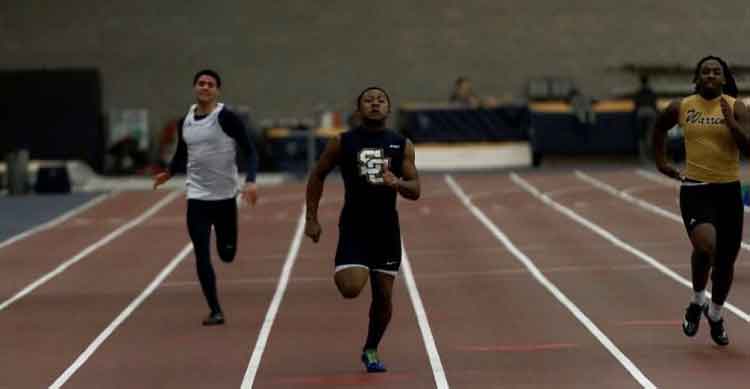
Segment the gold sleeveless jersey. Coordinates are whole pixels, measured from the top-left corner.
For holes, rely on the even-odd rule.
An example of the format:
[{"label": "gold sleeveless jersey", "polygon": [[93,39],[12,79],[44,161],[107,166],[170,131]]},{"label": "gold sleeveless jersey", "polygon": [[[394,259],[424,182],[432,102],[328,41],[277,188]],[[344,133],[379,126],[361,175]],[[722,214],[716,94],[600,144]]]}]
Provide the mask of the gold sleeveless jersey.
[{"label": "gold sleeveless jersey", "polygon": [[[708,101],[697,94],[684,98],[680,105],[679,126],[683,129],[686,152],[686,167],[685,176],[690,179],[704,182],[717,183],[731,182],[739,180],[739,150],[725,122],[721,109],[719,97]],[[727,95],[723,95],[733,112],[734,108],[735,98]]]}]

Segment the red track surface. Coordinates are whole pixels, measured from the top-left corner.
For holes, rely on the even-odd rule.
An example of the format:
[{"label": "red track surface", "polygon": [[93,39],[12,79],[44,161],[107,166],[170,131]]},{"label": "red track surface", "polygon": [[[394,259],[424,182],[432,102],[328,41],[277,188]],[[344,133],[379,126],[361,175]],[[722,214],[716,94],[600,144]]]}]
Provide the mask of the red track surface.
[{"label": "red track surface", "polygon": [[[530,274],[517,258],[459,201],[442,176],[423,176],[423,198],[416,202],[399,201],[405,246],[437,352],[448,385],[453,388],[638,388],[639,382],[587,327]],[[453,177],[477,206],[649,381],[662,388],[746,388],[750,358],[750,324],[725,309],[725,317],[732,344],[724,349],[712,344],[704,321],[698,337],[689,340],[678,327],[691,290],[532,196],[503,173]],[[188,255],[164,281],[71,372],[64,388],[240,388],[293,239],[305,196],[302,183],[261,189],[262,201],[255,209],[241,211],[239,252],[234,264],[224,264],[214,256],[221,302],[227,314],[227,325],[207,329],[199,324],[207,309],[196,280],[193,255]],[[254,382],[254,388],[435,388],[436,379],[402,271],[396,284],[394,318],[381,346],[381,355],[391,371],[378,375],[364,374],[358,357],[366,332],[369,289],[357,300],[343,300],[331,282],[339,213],[343,194],[339,180],[329,181],[319,215],[325,231],[319,244],[303,241],[266,344]],[[184,226],[185,201],[180,197],[143,222],[0,311],[0,388],[36,388],[50,386],[143,290],[189,241]],[[593,187],[570,172],[553,173],[529,172],[519,175],[542,192],[688,280],[689,246],[682,225]],[[58,226],[0,249],[0,303],[163,198],[166,192],[125,192]],[[677,214],[676,188],[650,181],[630,170],[585,172],[592,177]],[[730,301],[742,312],[750,312],[750,269],[742,250]]]}]

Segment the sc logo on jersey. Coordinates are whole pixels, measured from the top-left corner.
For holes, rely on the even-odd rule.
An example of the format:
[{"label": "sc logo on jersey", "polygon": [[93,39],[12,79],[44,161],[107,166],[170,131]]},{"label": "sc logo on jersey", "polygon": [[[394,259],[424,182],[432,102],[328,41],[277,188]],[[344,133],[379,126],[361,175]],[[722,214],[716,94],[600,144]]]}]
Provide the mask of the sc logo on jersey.
[{"label": "sc logo on jersey", "polygon": [[369,183],[374,184],[381,184],[384,182],[383,178],[384,168],[388,166],[391,158],[385,158],[383,149],[362,149],[358,155],[358,160],[360,172],[360,175],[365,176]]}]

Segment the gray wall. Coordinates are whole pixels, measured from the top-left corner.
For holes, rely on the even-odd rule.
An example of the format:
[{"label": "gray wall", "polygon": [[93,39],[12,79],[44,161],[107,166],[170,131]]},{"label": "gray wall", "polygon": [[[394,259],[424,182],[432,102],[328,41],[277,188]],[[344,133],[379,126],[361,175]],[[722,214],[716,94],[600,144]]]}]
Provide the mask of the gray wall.
[{"label": "gray wall", "polygon": [[104,109],[144,107],[151,111],[151,130],[158,130],[169,117],[182,114],[191,102],[191,77],[198,68],[213,67],[223,74],[225,102],[250,106],[256,118],[310,115],[323,103],[334,109],[348,109],[357,93],[369,83],[386,86],[396,101],[440,101],[449,95],[453,79],[458,75],[471,76],[480,95],[519,94],[528,77],[557,75],[573,77],[586,93],[603,96],[617,86],[635,83],[631,77],[607,69],[627,62],[692,65],[699,57],[713,52],[737,64],[750,64],[747,40],[750,34],[750,2],[687,0],[675,2],[636,0],[563,1],[543,0],[404,1],[282,0],[233,2],[227,1],[73,1],[3,0],[0,6],[0,69],[98,66],[103,77]]}]

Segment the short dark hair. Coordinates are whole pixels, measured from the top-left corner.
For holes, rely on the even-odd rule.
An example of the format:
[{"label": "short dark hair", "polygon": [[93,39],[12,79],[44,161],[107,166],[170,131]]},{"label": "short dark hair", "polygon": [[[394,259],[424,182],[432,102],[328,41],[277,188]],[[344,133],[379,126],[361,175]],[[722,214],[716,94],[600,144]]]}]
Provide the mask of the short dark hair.
[{"label": "short dark hair", "polygon": [[221,79],[219,75],[216,71],[209,69],[204,69],[199,71],[195,74],[195,75],[193,79],[193,85],[195,85],[200,77],[204,75],[206,75],[212,77],[216,82],[217,88],[221,88]]},{"label": "short dark hair", "polygon": [[390,98],[388,94],[382,87],[376,86],[371,86],[366,88],[359,94],[359,95],[356,102],[358,110],[361,102],[361,100],[365,93],[371,90],[378,90],[382,92],[385,96],[389,106],[390,108],[391,103]]},{"label": "short dark hair", "polygon": [[725,84],[722,88],[724,93],[730,96],[737,98],[738,94],[738,88],[735,79],[731,70],[725,61],[719,57],[709,55],[699,60],[695,68],[693,82],[696,83],[695,88],[695,93],[699,93],[697,81],[699,80],[701,66],[708,60],[714,60],[718,62],[722,68],[725,80]]}]

